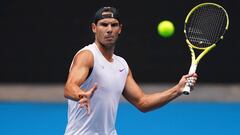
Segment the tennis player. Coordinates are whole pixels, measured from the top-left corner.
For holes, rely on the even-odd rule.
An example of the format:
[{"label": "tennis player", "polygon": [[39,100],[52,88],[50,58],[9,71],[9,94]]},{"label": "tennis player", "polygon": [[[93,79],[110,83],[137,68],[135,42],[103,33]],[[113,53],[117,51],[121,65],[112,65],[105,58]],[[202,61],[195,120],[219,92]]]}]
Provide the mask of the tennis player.
[{"label": "tennis player", "polygon": [[162,92],[158,92],[153,94],[146,94],[135,81],[133,77],[130,69],[126,61],[121,57],[114,54],[115,44],[122,29],[122,25],[119,16],[118,11],[113,7],[102,7],[95,13],[92,25],[92,30],[95,35],[95,42],[79,50],[74,57],[69,71],[69,75],[65,86],[64,95],[68,100],[68,123],[65,131],[65,135],[117,135],[117,132],[115,128],[115,123],[120,96],[123,95],[127,100],[141,111],[146,112],[160,107],[164,105],[182,94],[182,90],[187,82],[191,86],[195,85],[197,78],[197,74],[190,74],[182,76],[178,84],[173,87]]}]

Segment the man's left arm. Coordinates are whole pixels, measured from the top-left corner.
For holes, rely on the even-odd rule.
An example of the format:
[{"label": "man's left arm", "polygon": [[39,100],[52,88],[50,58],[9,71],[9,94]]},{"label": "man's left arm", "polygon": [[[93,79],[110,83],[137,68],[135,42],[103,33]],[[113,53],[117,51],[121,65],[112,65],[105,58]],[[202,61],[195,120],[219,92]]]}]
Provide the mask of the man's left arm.
[{"label": "man's left arm", "polygon": [[163,91],[150,94],[146,94],[135,81],[130,70],[129,69],[129,74],[128,74],[126,82],[124,91],[123,92],[123,96],[131,103],[135,106],[141,111],[143,112],[147,112],[154,109],[161,107],[182,94],[182,90],[184,87],[187,81],[187,78],[192,77],[193,77],[193,86],[196,82],[197,76],[196,74],[190,74],[182,76],[182,77],[178,84],[171,88]]}]

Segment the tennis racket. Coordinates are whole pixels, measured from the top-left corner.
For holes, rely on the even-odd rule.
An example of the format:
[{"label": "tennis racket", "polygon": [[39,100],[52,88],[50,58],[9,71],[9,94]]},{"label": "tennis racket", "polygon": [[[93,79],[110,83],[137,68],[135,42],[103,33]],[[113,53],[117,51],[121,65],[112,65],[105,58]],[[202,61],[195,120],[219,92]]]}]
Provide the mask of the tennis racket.
[{"label": "tennis racket", "polygon": [[[191,60],[192,58],[191,66],[189,72],[189,74],[195,73],[199,62],[206,54],[216,46],[218,42],[222,40],[225,33],[228,29],[229,24],[229,20],[228,15],[225,9],[221,6],[217,4],[213,3],[203,3],[194,7],[188,14],[185,20],[184,29],[184,33],[186,38],[186,42],[190,50],[191,54]],[[192,89],[191,78],[188,78],[188,80],[183,90],[183,94],[188,95]],[[197,50],[201,50],[197,58],[195,54]]]}]

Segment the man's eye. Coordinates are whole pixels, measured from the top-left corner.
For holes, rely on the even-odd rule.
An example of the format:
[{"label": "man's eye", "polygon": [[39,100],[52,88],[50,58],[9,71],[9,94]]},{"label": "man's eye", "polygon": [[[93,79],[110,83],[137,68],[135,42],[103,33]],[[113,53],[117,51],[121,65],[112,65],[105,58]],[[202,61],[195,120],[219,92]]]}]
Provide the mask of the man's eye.
[{"label": "man's eye", "polygon": [[109,23],[100,23],[99,25],[104,27],[108,27],[108,25],[111,25],[111,27],[118,27],[119,25],[119,23],[111,23],[113,24]]},{"label": "man's eye", "polygon": [[100,27],[101,26],[107,27],[108,25],[108,23],[100,23]]},{"label": "man's eye", "polygon": [[120,25],[118,23],[114,23],[110,25],[113,27],[118,27]]}]

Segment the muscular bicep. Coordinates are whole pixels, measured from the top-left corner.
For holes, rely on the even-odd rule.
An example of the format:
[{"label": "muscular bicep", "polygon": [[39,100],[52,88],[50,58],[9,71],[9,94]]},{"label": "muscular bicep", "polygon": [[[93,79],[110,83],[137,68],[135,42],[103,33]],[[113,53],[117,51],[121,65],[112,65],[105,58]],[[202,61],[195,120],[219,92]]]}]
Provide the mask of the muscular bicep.
[{"label": "muscular bicep", "polygon": [[81,51],[81,52],[77,54],[74,58],[70,69],[69,72],[67,83],[67,84],[70,83],[72,84],[73,83],[79,86],[87,79],[89,73],[93,66],[93,56],[91,52],[89,51]]},{"label": "muscular bicep", "polygon": [[67,81],[65,85],[64,92],[64,96],[69,99],[71,99],[77,101],[80,99],[79,95],[85,90],[80,89],[81,84],[87,79],[89,73],[93,66],[93,56],[91,52],[89,51],[81,51],[74,56],[73,61],[70,68],[68,77]]},{"label": "muscular bicep", "polygon": [[129,74],[128,74],[126,82],[124,91],[123,92],[123,96],[131,103],[138,108],[139,108],[139,107],[141,103],[141,101],[144,96],[145,95],[143,91],[135,81],[130,70],[129,69]]}]

